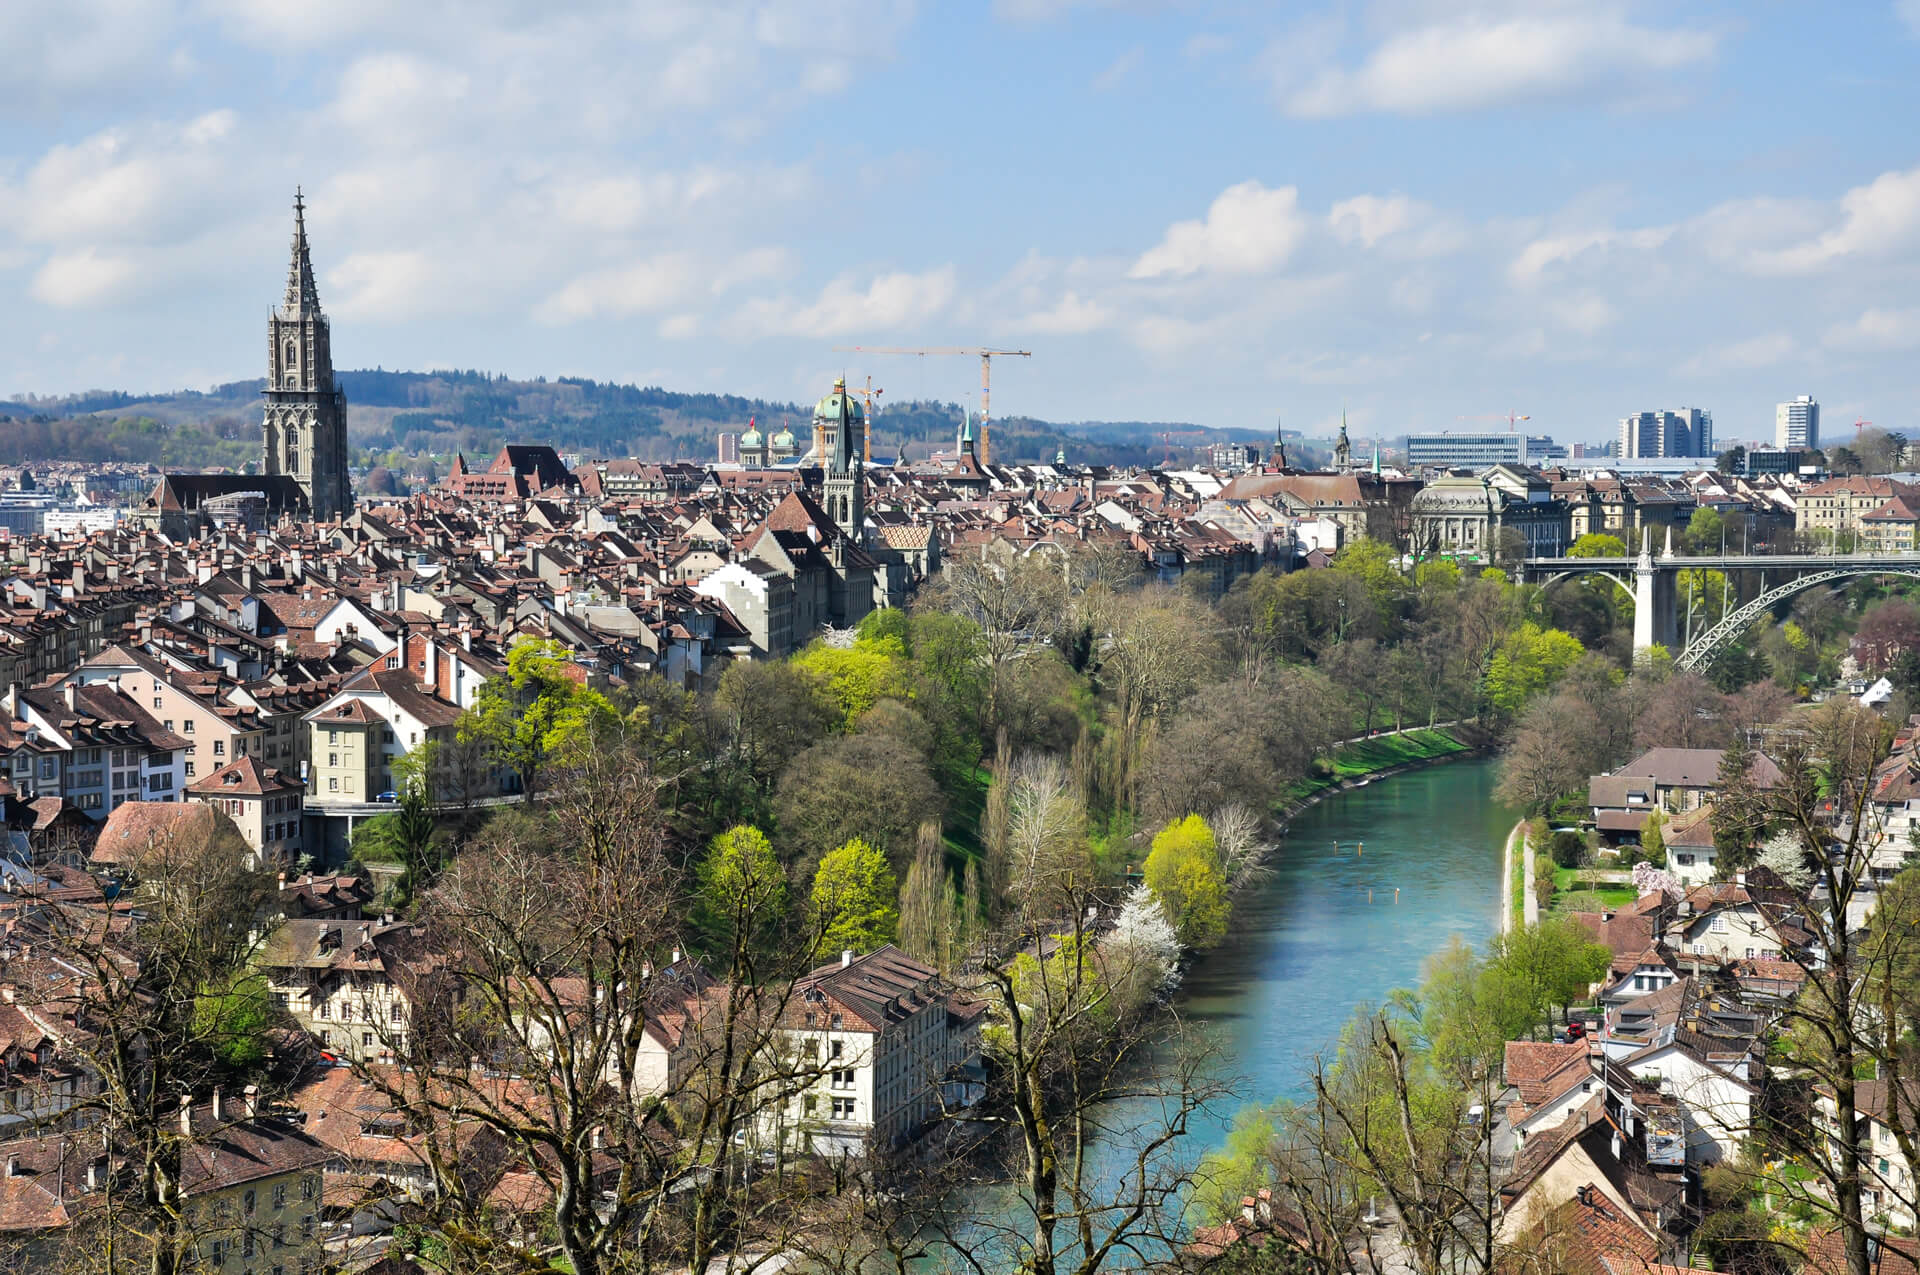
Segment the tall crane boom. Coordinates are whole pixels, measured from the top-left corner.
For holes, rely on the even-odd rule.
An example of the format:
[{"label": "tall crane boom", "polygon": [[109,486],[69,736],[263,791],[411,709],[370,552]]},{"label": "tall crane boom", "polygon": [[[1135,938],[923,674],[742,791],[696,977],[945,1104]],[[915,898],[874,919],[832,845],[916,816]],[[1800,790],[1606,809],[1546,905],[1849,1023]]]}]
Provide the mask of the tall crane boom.
[{"label": "tall crane boom", "polygon": [[990,463],[990,441],[988,429],[990,420],[990,371],[992,358],[996,356],[1031,357],[1031,351],[977,347],[892,347],[836,346],[834,351],[889,355],[942,356],[978,356],[981,361],[981,460],[983,464]]},{"label": "tall crane boom", "polygon": [[1515,422],[1531,420],[1530,415],[1511,412],[1504,414],[1489,414],[1467,415],[1457,416],[1457,420],[1477,420],[1506,421],[1510,432],[1515,432]]}]

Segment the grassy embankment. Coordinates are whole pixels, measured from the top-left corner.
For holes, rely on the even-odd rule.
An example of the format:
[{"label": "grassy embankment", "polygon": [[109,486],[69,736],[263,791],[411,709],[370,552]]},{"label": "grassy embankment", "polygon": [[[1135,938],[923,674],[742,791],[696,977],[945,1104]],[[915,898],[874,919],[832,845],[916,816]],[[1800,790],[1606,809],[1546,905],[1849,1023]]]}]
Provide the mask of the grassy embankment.
[{"label": "grassy embankment", "polygon": [[1471,751],[1476,745],[1459,726],[1417,729],[1360,740],[1341,746],[1329,756],[1316,761],[1313,773],[1291,785],[1280,794],[1276,804],[1283,809],[1347,781],[1408,764]]}]

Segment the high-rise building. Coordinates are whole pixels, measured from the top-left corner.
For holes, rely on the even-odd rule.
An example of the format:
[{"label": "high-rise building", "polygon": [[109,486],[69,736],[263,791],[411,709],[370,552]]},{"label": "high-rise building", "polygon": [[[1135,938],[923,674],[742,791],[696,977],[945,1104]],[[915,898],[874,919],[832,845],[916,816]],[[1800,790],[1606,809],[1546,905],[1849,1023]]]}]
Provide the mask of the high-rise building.
[{"label": "high-rise building", "polygon": [[1776,410],[1775,446],[1783,450],[1791,448],[1819,449],[1819,404],[1811,396],[1802,395],[1789,402],[1778,404]]},{"label": "high-rise building", "polygon": [[722,464],[737,464],[740,460],[740,433],[733,431],[720,431],[717,435],[717,461]]},{"label": "high-rise building", "polygon": [[1499,431],[1440,431],[1411,433],[1407,437],[1407,460],[1409,469],[1462,467],[1485,468],[1500,464],[1526,465],[1529,455],[1529,437],[1512,432]]},{"label": "high-rise building", "polygon": [[335,383],[331,362],[329,323],[320,309],[304,225],[304,202],[297,191],[294,206],[295,221],[289,272],[283,304],[269,315],[269,362],[263,422],[263,474],[292,476],[305,494],[311,516],[317,521],[338,521],[353,508],[347,468],[345,393]]},{"label": "high-rise building", "polygon": [[1713,431],[1711,414],[1695,407],[1672,410],[1639,412],[1622,419],[1619,424],[1618,439],[1614,455],[1620,459],[1713,456]]}]

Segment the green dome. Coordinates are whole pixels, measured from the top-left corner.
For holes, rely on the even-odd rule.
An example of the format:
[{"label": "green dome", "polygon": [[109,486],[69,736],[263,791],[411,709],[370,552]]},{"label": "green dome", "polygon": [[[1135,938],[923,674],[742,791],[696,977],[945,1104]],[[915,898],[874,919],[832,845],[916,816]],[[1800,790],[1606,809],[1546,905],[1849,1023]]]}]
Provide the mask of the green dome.
[{"label": "green dome", "polygon": [[855,421],[863,421],[864,411],[859,401],[846,393],[844,380],[836,380],[834,390],[817,402],[814,414],[815,419],[838,420],[843,414]]},{"label": "green dome", "polygon": [[790,428],[784,428],[774,435],[771,441],[773,446],[777,448],[793,448],[796,444],[796,438]]},{"label": "green dome", "polygon": [[747,431],[740,436],[739,444],[742,448],[753,449],[761,446],[763,437],[760,431],[755,427],[750,427]]}]

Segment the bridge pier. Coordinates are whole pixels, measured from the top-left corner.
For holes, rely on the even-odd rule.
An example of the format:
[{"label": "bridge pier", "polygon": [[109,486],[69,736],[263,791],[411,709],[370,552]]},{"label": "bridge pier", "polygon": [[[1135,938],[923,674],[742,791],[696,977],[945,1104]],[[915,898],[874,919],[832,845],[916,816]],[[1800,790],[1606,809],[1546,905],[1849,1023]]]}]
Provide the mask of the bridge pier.
[{"label": "bridge pier", "polygon": [[[1643,528],[1643,545],[1634,567],[1635,586],[1634,653],[1637,660],[1655,644],[1664,646],[1672,656],[1678,657],[1677,598],[1677,573],[1657,567],[1651,551],[1651,528]],[[1666,557],[1671,557],[1670,540]]]}]

